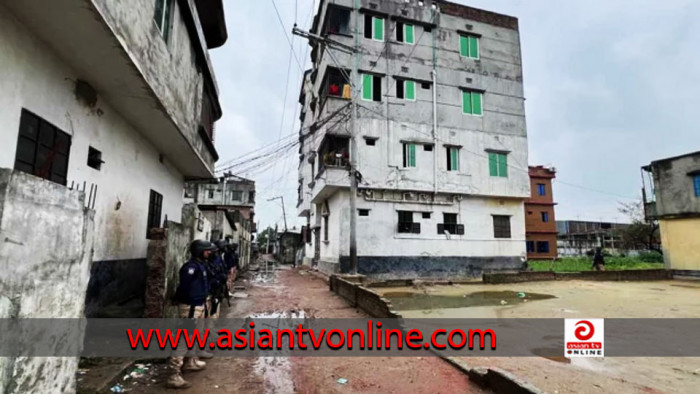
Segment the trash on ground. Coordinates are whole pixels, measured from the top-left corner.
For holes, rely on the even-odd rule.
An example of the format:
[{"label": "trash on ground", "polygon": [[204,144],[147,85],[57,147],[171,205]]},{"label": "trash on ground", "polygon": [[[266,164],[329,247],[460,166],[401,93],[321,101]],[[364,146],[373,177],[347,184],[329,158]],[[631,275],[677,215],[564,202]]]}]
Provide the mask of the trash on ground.
[{"label": "trash on ground", "polygon": [[124,392],[124,389],[122,385],[118,384],[117,384],[110,388],[110,390],[111,392],[116,393],[120,393]]},{"label": "trash on ground", "polygon": [[509,303],[505,300],[501,300],[500,303],[501,305],[505,305]]},{"label": "trash on ground", "polygon": [[340,384],[346,384],[348,381],[349,380],[344,378],[340,378],[336,381]]},{"label": "trash on ground", "polygon": [[518,298],[525,298],[526,296],[527,295],[523,292],[518,292],[517,294]]},{"label": "trash on ground", "polygon": [[240,292],[236,292],[231,296],[234,298],[247,298],[248,296],[248,294]]}]

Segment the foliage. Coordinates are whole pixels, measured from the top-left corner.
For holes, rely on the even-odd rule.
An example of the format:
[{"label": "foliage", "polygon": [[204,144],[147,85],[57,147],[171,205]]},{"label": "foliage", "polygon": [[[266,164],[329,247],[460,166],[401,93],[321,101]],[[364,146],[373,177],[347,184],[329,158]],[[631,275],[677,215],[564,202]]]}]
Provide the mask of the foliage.
[{"label": "foliage", "polygon": [[257,240],[260,250],[265,250],[267,243],[268,238],[270,239],[270,243],[271,241],[272,243],[275,238],[276,233],[274,228],[270,227],[267,227],[267,228],[260,232],[257,237]]},{"label": "foliage", "polygon": [[662,263],[664,262],[663,257],[661,254],[653,252],[648,252],[644,253],[640,253],[636,258],[640,260],[647,263]]},{"label": "foliage", "polygon": [[628,203],[620,202],[618,210],[629,218],[632,223],[624,229],[618,230],[622,241],[623,247],[627,249],[645,249],[654,251],[661,254],[658,222],[653,220],[646,220],[644,213],[644,204],[642,200]]},{"label": "foliage", "polygon": [[[551,261],[529,261],[528,264],[533,271],[548,271],[552,270],[556,272],[569,272],[592,271],[592,259],[587,257],[565,257],[553,262]],[[653,269],[664,268],[663,263],[645,261],[638,257],[606,257],[605,262],[606,270],[623,270],[646,269]],[[647,253],[646,255],[653,255],[661,257],[658,253]]]}]

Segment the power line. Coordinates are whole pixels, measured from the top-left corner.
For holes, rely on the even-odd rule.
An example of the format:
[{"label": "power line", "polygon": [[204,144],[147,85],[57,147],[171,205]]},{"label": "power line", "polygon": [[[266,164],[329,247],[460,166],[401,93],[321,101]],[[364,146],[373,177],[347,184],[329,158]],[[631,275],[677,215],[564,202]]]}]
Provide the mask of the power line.
[{"label": "power line", "polygon": [[[293,43],[288,33],[276,4],[275,0],[271,0],[272,3],[278,18],[278,20],[290,47],[293,48]],[[292,51],[292,52],[300,71],[303,73],[303,68],[302,63],[301,63],[296,55],[296,53]]]},{"label": "power line", "polygon": [[556,178],[552,181],[568,186],[585,190],[617,197],[632,200],[640,200],[639,196],[634,198],[633,197],[622,195],[604,191],[591,188],[583,186],[562,181],[557,178]]},{"label": "power line", "polygon": [[295,140],[299,137],[297,133],[293,133],[262,147],[251,151],[234,159],[229,160],[225,162],[217,164],[216,168],[223,168],[227,166],[238,165],[243,162],[247,160],[247,157],[269,149],[278,149],[277,145],[281,146],[285,145],[290,142]]}]

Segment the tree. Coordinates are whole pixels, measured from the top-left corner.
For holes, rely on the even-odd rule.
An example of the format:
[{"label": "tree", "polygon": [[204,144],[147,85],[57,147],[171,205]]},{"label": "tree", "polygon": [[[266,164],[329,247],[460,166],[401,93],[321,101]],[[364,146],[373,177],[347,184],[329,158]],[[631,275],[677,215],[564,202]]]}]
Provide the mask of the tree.
[{"label": "tree", "polygon": [[644,204],[642,200],[631,202],[627,203],[623,202],[619,202],[618,211],[625,215],[633,222],[626,228],[619,230],[622,240],[624,246],[629,249],[645,249],[662,253],[659,240],[659,225],[657,220],[646,220],[644,212]]},{"label": "tree", "polygon": [[271,246],[274,241],[275,241],[276,237],[276,233],[275,229],[271,227],[267,227],[267,228],[260,232],[257,237],[258,246],[261,253],[267,253],[267,244],[269,238]]}]

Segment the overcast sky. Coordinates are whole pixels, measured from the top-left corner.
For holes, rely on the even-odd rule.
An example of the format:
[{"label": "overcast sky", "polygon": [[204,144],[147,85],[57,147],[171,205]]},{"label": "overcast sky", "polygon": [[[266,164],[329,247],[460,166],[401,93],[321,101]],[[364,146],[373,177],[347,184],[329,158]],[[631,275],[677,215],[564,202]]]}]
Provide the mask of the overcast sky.
[{"label": "overcast sky", "polygon": [[[617,210],[618,202],[639,198],[641,185],[640,167],[656,159],[700,150],[700,21],[700,1],[690,0],[459,0],[455,2],[519,17],[523,60],[530,164],[553,166],[558,170],[554,190],[557,219],[625,221]],[[290,48],[270,0],[225,2],[229,39],[225,46],[210,52],[217,77],[224,116],[217,124],[216,145],[222,162],[236,158],[298,131],[298,98],[302,74],[295,60],[291,60],[287,100],[285,94]],[[289,226],[305,224],[296,216],[298,151],[293,150],[265,173],[250,175],[257,183],[258,194],[256,214],[262,228],[277,223],[282,227],[282,209],[279,201],[267,202],[270,197],[284,196]],[[311,25],[313,0],[275,0],[298,58],[306,69],[310,64],[306,43],[289,32],[295,21],[306,30]]]}]

